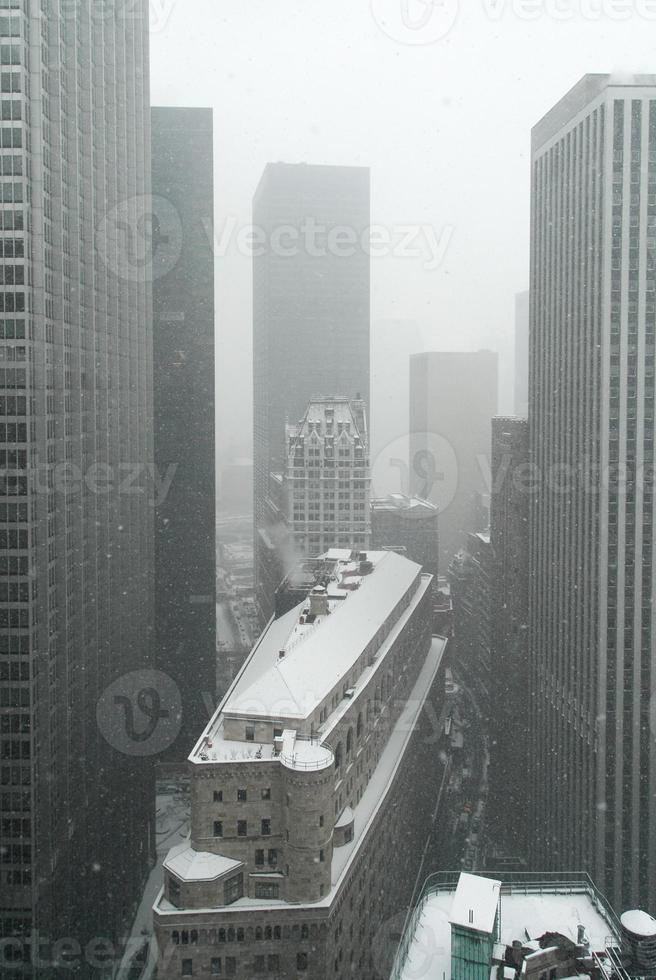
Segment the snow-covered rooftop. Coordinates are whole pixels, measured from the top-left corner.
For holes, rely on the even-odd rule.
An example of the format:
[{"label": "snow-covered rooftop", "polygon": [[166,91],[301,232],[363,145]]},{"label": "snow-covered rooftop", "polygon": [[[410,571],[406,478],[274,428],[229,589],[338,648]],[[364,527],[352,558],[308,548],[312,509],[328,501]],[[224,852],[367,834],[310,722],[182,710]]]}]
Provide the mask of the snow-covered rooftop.
[{"label": "snow-covered rooftop", "polygon": [[498,906],[501,883],[495,880],[467,873],[461,873],[453,900],[450,917],[451,924],[461,926],[488,934],[492,933]]},{"label": "snow-covered rooftop", "polygon": [[[591,888],[566,886],[550,888],[547,882],[541,887],[500,885],[500,942],[504,947],[519,939],[524,945],[535,941],[548,932],[561,934],[576,943],[578,939],[578,926],[583,925],[591,951],[603,951],[612,936],[616,943],[615,929],[599,905]],[[454,919],[454,908],[457,890],[445,886],[428,895],[419,910],[408,952],[399,974],[400,980],[431,980],[451,975],[451,924]],[[476,901],[476,894],[487,894],[486,905],[491,907],[496,881],[490,882],[482,876],[462,874],[459,879],[475,879],[479,884],[467,880],[461,896]],[[464,927],[471,926],[468,922],[468,908],[465,907]],[[458,921],[463,916],[456,910]]]},{"label": "snow-covered rooftop", "polygon": [[225,857],[207,852],[197,851],[191,847],[189,841],[185,841],[170,850],[163,864],[164,868],[183,881],[204,881],[215,880],[228,872],[241,866],[241,862],[235,861]]},{"label": "snow-covered rooftop", "polygon": [[364,650],[393,611],[406,591],[416,582],[418,591],[422,585],[421,566],[394,552],[367,552],[364,570],[359,560],[351,560],[351,551],[331,548],[324,557],[336,560],[335,571],[326,591],[324,612],[311,614],[311,598],[306,598],[293,609],[271,622],[251,653],[243,669],[191,755],[193,760],[208,737],[214,742],[218,736],[223,717],[281,719],[298,719],[300,724],[311,715],[330,693],[348,677]]},{"label": "snow-covered rooftop", "polygon": [[422,498],[412,496],[399,492],[394,492],[385,497],[376,498],[371,501],[371,505],[374,510],[404,511],[421,512],[426,516],[433,516],[437,514],[438,508],[432,503]]}]

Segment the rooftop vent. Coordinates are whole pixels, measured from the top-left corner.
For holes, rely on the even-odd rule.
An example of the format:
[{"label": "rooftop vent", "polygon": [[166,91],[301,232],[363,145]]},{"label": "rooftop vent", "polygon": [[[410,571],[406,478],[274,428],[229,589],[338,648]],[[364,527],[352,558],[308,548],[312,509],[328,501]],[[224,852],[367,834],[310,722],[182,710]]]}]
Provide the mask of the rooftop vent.
[{"label": "rooftop vent", "polygon": [[279,661],[284,659],[286,654],[284,649],[283,649],[279,651],[278,655],[278,659]]},{"label": "rooftop vent", "polygon": [[310,615],[315,616],[327,615],[329,610],[328,607],[328,598],[325,587],[319,585],[314,588],[310,596]]}]

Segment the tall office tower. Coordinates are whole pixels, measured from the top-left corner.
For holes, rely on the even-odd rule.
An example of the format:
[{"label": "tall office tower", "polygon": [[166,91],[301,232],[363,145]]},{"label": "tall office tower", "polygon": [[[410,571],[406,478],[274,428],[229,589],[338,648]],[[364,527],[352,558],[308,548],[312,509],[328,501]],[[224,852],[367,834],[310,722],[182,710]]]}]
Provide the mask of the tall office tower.
[{"label": "tall office tower", "polygon": [[516,415],[523,418],[528,416],[529,385],[529,307],[530,293],[526,291],[516,295],[515,302],[515,352],[514,375],[514,410]]},{"label": "tall office tower", "polygon": [[129,712],[140,731],[143,718],[135,699],[148,684],[134,671],[151,663],[153,609],[152,406],[151,307],[147,243],[139,236],[150,193],[148,89],[148,6],[145,0],[131,5],[57,0],[38,4],[7,0],[0,2],[2,138],[1,268],[0,485],[0,702],[3,706],[0,773],[1,835],[0,919],[4,964],[10,956],[12,977],[29,977],[52,969],[52,941],[68,937],[83,945],[91,937],[116,938],[137,899],[154,845],[153,792],[144,742],[130,739]]},{"label": "tall office tower", "polygon": [[654,371],[656,316],[655,238],[656,234],[656,76],[588,75],[535,126],[532,138],[531,366],[530,449],[539,480],[531,515],[529,614],[532,698],[535,863],[543,867],[592,867],[600,885],[617,906],[656,905],[656,769],[651,706],[655,681],[654,566]]},{"label": "tall office tower", "polygon": [[387,974],[380,956],[384,932],[392,922],[403,921],[422,860],[444,769],[435,747],[435,726],[429,738],[424,706],[428,701],[432,718],[439,717],[444,701],[446,639],[431,636],[431,579],[416,564],[392,552],[365,552],[353,561],[349,550],[327,552],[325,581],[269,625],[191,754],[191,838],[174,846],[164,861],[164,885],[155,902],[154,915],[160,958],[157,975],[165,980],[187,976],[229,976],[244,980],[267,973],[278,976],[369,980]]},{"label": "tall office tower", "polygon": [[492,551],[491,595],[490,756],[490,770],[487,814],[495,842],[505,856],[525,858],[527,845],[526,806],[528,770],[528,569],[530,469],[527,419],[499,417],[492,420],[490,539]]},{"label": "tall office tower", "polygon": [[284,485],[286,520],[293,538],[293,549],[298,555],[317,556],[332,547],[347,548],[360,551],[369,546],[370,530],[369,497],[369,455],[366,411],[364,401],[327,397],[311,400],[301,422],[286,427],[287,461]]},{"label": "tall office tower", "polygon": [[296,557],[280,551],[275,528],[275,508],[268,507],[270,473],[285,471],[285,424],[302,418],[312,397],[330,392],[369,403],[370,266],[368,251],[368,230],[370,223],[369,168],[268,163],[254,197],[253,222],[266,239],[253,264],[254,454],[255,590],[263,620],[271,616],[275,589]]},{"label": "tall office tower", "polygon": [[490,422],[497,411],[498,391],[498,355],[488,350],[470,353],[432,352],[413,355],[410,359],[410,452],[409,469],[410,493],[429,500],[440,509],[440,554],[445,568],[461,544],[463,532],[485,530],[488,525],[484,510],[480,505],[481,494],[489,494],[489,478]]},{"label": "tall office tower", "polygon": [[152,109],[152,181],[155,219],[153,302],[154,413],[155,462],[164,486],[156,511],[155,568],[155,597],[157,665],[179,686],[182,724],[179,736],[166,755],[171,759],[185,760],[197,736],[199,720],[208,718],[216,705],[217,681],[216,627],[216,543],[214,390],[214,266],[211,236],[206,233],[213,221],[213,125],[211,109],[158,107]]},{"label": "tall office tower", "polygon": [[439,513],[436,507],[427,501],[399,493],[393,493],[385,497],[371,500],[371,541],[373,550],[398,549],[410,559],[421,565],[425,571],[434,576],[434,585],[436,589],[439,564]]}]

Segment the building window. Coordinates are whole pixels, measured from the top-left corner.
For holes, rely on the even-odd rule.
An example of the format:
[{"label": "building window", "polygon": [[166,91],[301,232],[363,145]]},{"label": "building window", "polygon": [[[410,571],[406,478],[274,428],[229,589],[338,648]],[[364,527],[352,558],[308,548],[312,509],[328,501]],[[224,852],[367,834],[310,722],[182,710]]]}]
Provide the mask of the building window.
[{"label": "building window", "polygon": [[[232,877],[225,882],[224,889],[224,901],[226,905],[231,904],[239,899],[243,896],[243,875],[241,873]],[[227,969],[227,960],[226,962],[226,971]]]},{"label": "building window", "polygon": [[211,960],[211,976],[220,976],[222,971],[221,966],[221,958],[217,957],[213,957]]},{"label": "building window", "polygon": [[278,861],[277,854],[277,849],[269,849],[267,859],[268,857],[268,864],[273,867],[277,866]]},{"label": "building window", "polygon": [[265,955],[256,955],[254,959],[254,971],[258,973],[264,972],[265,968]]},{"label": "building window", "polygon": [[283,732],[283,731],[282,727],[280,727],[274,726],[273,733],[274,739],[277,738],[282,738]]},{"label": "building window", "polygon": [[322,815],[320,815],[319,820],[319,827],[323,827],[324,825],[324,816]]},{"label": "building window", "polygon": [[247,801],[247,790],[242,788],[237,790],[237,799],[239,802],[243,802]]},{"label": "building window", "polygon": [[262,836],[269,836],[271,833],[271,822],[270,818],[266,818],[261,820],[261,832]]},{"label": "building window", "polygon": [[256,849],[255,854],[255,866],[264,866],[264,849]]},{"label": "building window", "polygon": [[264,882],[256,882],[255,889],[255,897],[265,899],[277,899],[279,896],[279,887],[278,883]]},{"label": "building window", "polygon": [[222,802],[223,800],[223,792],[220,790],[215,790],[213,793],[213,801],[216,802]]},{"label": "building window", "polygon": [[246,741],[255,741],[255,726],[252,722],[245,725],[245,735]]},{"label": "building window", "polygon": [[239,820],[237,823],[237,835],[243,837],[247,836],[247,821],[243,820]]},{"label": "building window", "polygon": [[269,972],[277,972],[279,969],[279,954],[270,954],[267,958],[267,966]]},{"label": "building window", "polygon": [[271,798],[271,791],[270,787],[266,787],[268,788],[263,788],[261,792],[261,796],[262,800],[270,800]]},{"label": "building window", "polygon": [[308,967],[308,957],[306,952],[298,952],[296,959],[296,966],[297,970],[302,971],[306,971]]},{"label": "building window", "polygon": [[183,959],[181,965],[181,976],[193,976],[193,963],[192,959]]},{"label": "building window", "polygon": [[227,975],[234,975],[236,972],[236,966],[237,966],[235,957],[225,957],[225,970]]},{"label": "building window", "polygon": [[213,824],[213,837],[223,837],[223,822],[219,820],[215,820]]},{"label": "building window", "polygon": [[322,848],[319,853],[319,860],[320,862],[324,862],[325,858],[324,850]]}]

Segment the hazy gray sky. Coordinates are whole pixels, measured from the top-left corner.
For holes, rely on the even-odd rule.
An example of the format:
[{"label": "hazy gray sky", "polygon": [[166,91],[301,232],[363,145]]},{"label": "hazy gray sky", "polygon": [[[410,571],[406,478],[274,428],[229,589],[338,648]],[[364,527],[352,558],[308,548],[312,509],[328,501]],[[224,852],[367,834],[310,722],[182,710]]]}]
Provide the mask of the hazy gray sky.
[{"label": "hazy gray sky", "polygon": [[[214,107],[216,235],[229,223],[249,224],[252,195],[266,161],[370,165],[372,176],[372,223],[390,228],[393,242],[400,242],[403,225],[429,226],[446,252],[439,268],[426,268],[432,254],[423,236],[414,242],[424,253],[414,257],[392,256],[372,259],[372,319],[416,320],[424,349],[498,349],[502,356],[502,410],[510,410],[514,294],[528,286],[529,152],[531,126],[586,72],[654,71],[656,0],[478,0],[444,0],[433,8],[414,0],[151,0],[152,104],[207,105]],[[251,330],[250,259],[240,254],[233,240],[226,254],[216,257],[217,381],[217,423],[222,445],[251,442]]]}]

